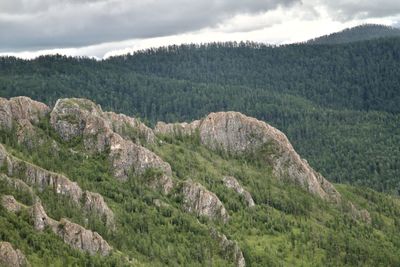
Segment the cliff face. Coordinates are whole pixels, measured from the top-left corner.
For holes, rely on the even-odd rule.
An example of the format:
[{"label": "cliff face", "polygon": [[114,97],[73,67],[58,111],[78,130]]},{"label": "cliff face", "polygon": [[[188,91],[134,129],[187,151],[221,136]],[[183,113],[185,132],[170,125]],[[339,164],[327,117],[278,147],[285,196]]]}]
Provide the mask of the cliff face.
[{"label": "cliff face", "polygon": [[182,191],[184,199],[184,208],[189,212],[195,213],[197,215],[205,216],[212,219],[221,221],[224,223],[228,222],[229,216],[223,204],[216,195],[205,188],[205,187],[198,183],[189,180],[184,183]]},{"label": "cliff face", "polygon": [[154,135],[152,130],[137,120],[126,116],[109,112],[102,112],[101,107],[86,99],[59,99],[56,104],[50,115],[51,117],[50,121],[52,126],[62,139],[68,141],[74,138],[83,138],[85,149],[90,153],[99,153],[103,152],[108,153],[108,157],[113,168],[113,173],[115,177],[123,181],[127,179],[130,173],[143,174],[147,169],[151,168],[160,169],[165,175],[160,181],[162,189],[167,194],[170,190],[173,182],[171,176],[172,172],[169,164],[165,162],[158,156],[140,144],[140,138],[150,143],[154,143]]},{"label": "cliff face", "polygon": [[[222,150],[232,154],[239,155],[251,153],[260,153],[260,157],[265,158],[265,164],[270,164],[275,175],[282,179],[286,179],[298,184],[310,192],[322,198],[335,202],[340,201],[340,195],[331,183],[310,167],[308,163],[299,156],[294,149],[285,135],[275,128],[262,121],[249,117],[237,112],[219,112],[210,114],[200,121],[195,121],[189,124],[185,123],[181,124],[171,124],[159,123],[156,125],[155,132],[160,134],[175,135],[191,135],[198,131],[201,143],[205,146],[213,150]],[[269,150],[263,154],[262,150]]]}]

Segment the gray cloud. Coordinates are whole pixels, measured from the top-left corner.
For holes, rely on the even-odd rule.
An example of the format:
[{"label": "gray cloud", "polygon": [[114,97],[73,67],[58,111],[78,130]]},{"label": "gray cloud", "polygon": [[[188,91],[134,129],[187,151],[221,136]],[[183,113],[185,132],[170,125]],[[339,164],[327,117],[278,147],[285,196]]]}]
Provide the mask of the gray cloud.
[{"label": "gray cloud", "polygon": [[146,38],[169,35],[198,30],[207,27],[213,27],[235,15],[245,13],[252,14],[274,9],[280,6],[288,6],[301,0],[249,0],[245,1],[239,0],[204,0],[200,1],[184,0],[166,0],[162,1],[148,0],[134,1],[112,0],[38,0],[34,1],[18,0],[1,0],[0,5],[0,51],[11,51],[34,50],[50,48],[77,47],[86,46],[106,42],[138,38]]},{"label": "gray cloud", "polygon": [[396,15],[400,13],[400,4],[398,0],[381,0],[377,1],[373,0],[317,0],[318,5],[326,7],[333,18],[343,21],[347,21],[353,19],[377,18],[382,17],[392,16]]}]

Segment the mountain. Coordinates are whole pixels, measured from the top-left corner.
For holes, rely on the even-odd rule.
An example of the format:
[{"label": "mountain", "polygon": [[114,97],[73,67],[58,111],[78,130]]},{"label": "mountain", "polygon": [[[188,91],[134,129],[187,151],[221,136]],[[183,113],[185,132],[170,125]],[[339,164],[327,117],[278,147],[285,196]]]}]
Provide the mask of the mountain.
[{"label": "mountain", "polygon": [[252,43],[233,43],[174,46],[140,51],[134,54],[97,61],[85,58],[71,58],[59,56],[47,56],[28,61],[9,57],[0,58],[0,96],[9,97],[24,95],[53,106],[59,97],[83,97],[94,100],[106,109],[138,117],[152,125],[161,120],[166,122],[189,121],[203,117],[212,112],[234,110],[268,122],[286,133],[296,149],[318,171],[330,181],[365,186],[396,195],[400,192],[400,150],[399,106],[400,98],[400,38],[385,38],[337,45],[317,46],[298,44],[275,47]]},{"label": "mountain", "polygon": [[341,44],[353,42],[356,42],[381,38],[400,37],[400,29],[393,27],[383,25],[375,24],[364,24],[354,27],[345,29],[339,32],[338,32],[323,36],[307,41],[308,44],[326,44],[330,45],[335,44]]},{"label": "mountain", "polygon": [[216,112],[189,123],[170,123],[160,122],[152,129],[136,118],[103,110],[100,106],[89,100],[80,98],[61,98],[51,107],[26,97],[16,97],[8,99],[0,98],[0,241],[0,263],[7,266],[75,266],[281,266],[396,266],[400,264],[400,199],[365,188],[330,183],[296,152],[284,133],[264,122],[237,112]]}]

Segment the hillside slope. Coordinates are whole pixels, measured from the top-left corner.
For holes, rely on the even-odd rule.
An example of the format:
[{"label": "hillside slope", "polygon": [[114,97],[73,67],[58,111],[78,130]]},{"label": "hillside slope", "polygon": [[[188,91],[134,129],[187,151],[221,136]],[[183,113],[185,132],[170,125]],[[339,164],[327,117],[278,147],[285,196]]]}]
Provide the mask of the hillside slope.
[{"label": "hillside slope", "polygon": [[0,198],[0,238],[1,244],[0,263],[10,254],[14,260],[28,261],[32,266],[60,266],[77,265],[100,266],[205,266],[322,266],[395,266],[400,264],[400,237],[399,232],[400,200],[363,188],[331,184],[298,155],[284,134],[266,123],[236,112],[213,113],[192,123],[158,124],[153,131],[137,119],[110,112],[104,112],[101,107],[86,99],[60,99],[53,108],[25,97],[8,99],[1,99],[0,120]]},{"label": "hillside slope", "polygon": [[59,56],[48,56],[29,61],[7,58],[0,58],[0,96],[7,97],[26,95],[53,106],[59,97],[85,97],[93,100],[110,110],[140,117],[153,125],[160,120],[169,122],[188,121],[205,116],[211,112],[226,110],[235,110],[268,122],[286,133],[297,150],[320,172],[330,181],[362,185],[397,195],[400,191],[400,149],[399,107],[400,97],[400,38],[390,38],[337,45],[315,46],[300,44],[275,47],[249,43],[234,43],[178,46],[140,51],[133,55],[117,57],[99,62],[83,58],[70,58]]},{"label": "hillside slope", "polygon": [[308,44],[330,44],[328,45],[337,44],[341,44],[353,42],[356,42],[381,38],[400,37],[400,29],[388,26],[376,24],[365,24],[354,27],[345,29],[339,32],[338,32],[323,36],[307,41]]}]

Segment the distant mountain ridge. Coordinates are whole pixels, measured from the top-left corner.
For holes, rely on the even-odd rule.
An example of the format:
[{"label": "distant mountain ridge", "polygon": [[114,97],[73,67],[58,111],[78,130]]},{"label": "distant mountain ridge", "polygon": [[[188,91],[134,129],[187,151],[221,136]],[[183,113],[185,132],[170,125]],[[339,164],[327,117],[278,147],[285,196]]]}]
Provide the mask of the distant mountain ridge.
[{"label": "distant mountain ridge", "polygon": [[365,24],[354,27],[345,29],[341,31],[315,38],[306,42],[309,44],[340,44],[361,41],[370,40],[379,38],[396,37],[400,37],[400,29],[393,27],[384,25],[374,24]]}]

